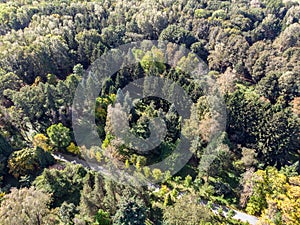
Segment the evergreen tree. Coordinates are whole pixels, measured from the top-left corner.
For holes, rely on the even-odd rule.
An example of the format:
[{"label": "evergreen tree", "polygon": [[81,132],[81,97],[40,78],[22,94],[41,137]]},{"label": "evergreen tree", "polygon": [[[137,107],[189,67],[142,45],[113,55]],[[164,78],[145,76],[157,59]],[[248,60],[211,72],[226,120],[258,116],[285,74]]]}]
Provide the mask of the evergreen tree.
[{"label": "evergreen tree", "polygon": [[144,203],[139,199],[133,196],[134,197],[123,196],[119,203],[118,204],[118,209],[114,217],[114,224],[117,225],[145,225],[145,223],[147,216],[147,209]]}]

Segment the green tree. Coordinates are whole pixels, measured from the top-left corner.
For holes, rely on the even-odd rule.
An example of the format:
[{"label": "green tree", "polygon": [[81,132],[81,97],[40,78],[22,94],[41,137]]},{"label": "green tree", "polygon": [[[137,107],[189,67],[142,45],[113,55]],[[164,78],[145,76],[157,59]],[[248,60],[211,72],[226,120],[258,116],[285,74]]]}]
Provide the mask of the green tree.
[{"label": "green tree", "polygon": [[283,97],[287,102],[289,102],[299,95],[300,91],[300,77],[298,73],[297,72],[293,72],[289,71],[281,75],[279,79],[278,80],[278,85],[280,93],[280,96],[284,96]]},{"label": "green tree", "polygon": [[70,133],[70,129],[62,125],[64,124],[60,123],[59,124],[55,124],[51,126],[47,129],[47,134],[49,138],[52,145],[57,148],[63,148],[68,147],[71,141]]},{"label": "green tree", "polygon": [[267,74],[265,77],[260,80],[256,87],[259,93],[260,94],[270,100],[271,103],[274,104],[279,96],[279,86],[278,79],[280,76],[280,74],[274,72]]},{"label": "green tree", "polygon": [[6,99],[4,93],[4,91],[8,89],[13,90],[18,90],[20,89],[22,85],[22,81],[16,74],[12,73],[6,73],[0,69],[0,94],[1,98],[0,101],[4,103]]},{"label": "green tree", "polygon": [[104,211],[100,209],[95,216],[95,224],[98,225],[110,225],[112,224],[110,218],[109,213],[105,212]]},{"label": "green tree", "polygon": [[277,37],[281,30],[280,23],[280,19],[278,19],[275,15],[271,14],[268,14],[263,20],[252,32],[253,32],[252,37],[253,41],[257,41],[266,39],[270,39],[272,40],[276,38]]},{"label": "green tree", "polygon": [[298,23],[293,23],[282,32],[275,41],[274,44],[276,46],[282,51],[284,51],[288,49],[289,48],[299,46],[300,28],[300,24]]},{"label": "green tree", "polygon": [[73,203],[75,206],[79,206],[80,196],[80,192],[83,187],[83,179],[87,172],[82,166],[76,165],[68,164],[64,170],[50,169],[52,170],[46,169],[43,172],[43,173],[34,180],[33,184],[37,189],[42,190],[50,194],[51,194],[51,206],[56,207],[61,206],[63,202]]},{"label": "green tree", "polygon": [[105,205],[105,201],[104,200],[106,193],[105,186],[105,182],[103,178],[100,174],[91,172],[90,171],[84,179],[83,184],[83,188],[80,199],[80,203],[79,207],[80,211],[80,215],[83,217],[89,218],[91,220],[96,214],[100,209],[105,210],[107,209]]},{"label": "green tree", "polygon": [[249,89],[244,86],[238,86],[238,90],[226,96],[228,115],[228,120],[227,131],[230,137],[235,143],[239,143],[244,145],[247,143],[255,143],[259,121],[261,121],[266,110],[270,108],[270,104],[260,99],[260,97],[253,89],[249,88]]},{"label": "green tree", "polygon": [[7,160],[12,151],[12,149],[11,147],[2,135],[0,133],[0,183],[2,182],[3,176],[7,174]]},{"label": "green tree", "polygon": [[162,31],[159,37],[159,40],[167,41],[181,45],[181,44],[185,44],[188,48],[194,43],[197,42],[197,39],[188,31],[174,24],[173,25],[169,25],[167,28]]},{"label": "green tree", "polygon": [[83,65],[79,64],[76,64],[73,68],[73,73],[78,76],[82,77],[84,74],[84,69]]},{"label": "green tree", "polygon": [[[172,224],[181,225],[190,225],[201,224],[207,222],[212,222],[212,216],[210,211],[203,206],[199,204],[199,198],[194,194],[189,194],[189,193],[184,195],[179,199],[176,202],[173,206],[167,206],[164,212],[164,223],[167,225],[174,225]],[[188,203],[188,207],[186,207],[187,205]]]},{"label": "green tree", "polygon": [[42,149],[38,147],[36,148],[25,148],[21,150],[17,151],[15,151],[11,154],[9,158],[8,163],[9,172],[14,176],[17,178],[30,174],[31,175],[35,175],[42,169],[54,163],[54,159],[49,152],[46,152]]},{"label": "green tree", "polygon": [[299,137],[300,124],[299,119],[291,113],[291,109],[287,108],[286,109],[278,108],[281,110],[275,109],[281,106],[275,105],[272,109],[266,112],[258,127],[257,140],[258,158],[263,159],[266,164],[271,165],[276,165],[278,168],[287,164],[292,163],[298,161],[299,153],[298,151],[300,142]]},{"label": "green tree", "polygon": [[135,197],[126,197],[124,195],[118,204],[118,210],[115,215],[113,220],[115,225],[145,225],[145,223],[147,216],[147,209],[144,203],[139,199]]},{"label": "green tree", "polygon": [[78,211],[73,203],[69,203],[65,202],[60,206],[59,211],[59,216],[61,220],[64,224],[72,225],[74,224],[73,219],[76,213],[77,215]]},{"label": "green tree", "polygon": [[[78,43],[78,48],[77,52],[80,63],[84,66],[88,66],[91,62],[95,60],[103,53],[104,47],[101,41],[102,41],[101,35],[96,31],[96,30],[93,29],[89,30],[84,30],[76,34],[75,38],[77,45]],[[73,69],[74,73],[79,75],[74,69],[78,70],[78,63]]]}]

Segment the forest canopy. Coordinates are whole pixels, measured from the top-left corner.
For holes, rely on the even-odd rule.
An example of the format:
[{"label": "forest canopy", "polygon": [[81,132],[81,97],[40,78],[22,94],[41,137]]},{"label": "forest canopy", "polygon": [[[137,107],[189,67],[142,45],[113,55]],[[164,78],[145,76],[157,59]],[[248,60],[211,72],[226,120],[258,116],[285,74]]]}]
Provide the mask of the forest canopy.
[{"label": "forest canopy", "polygon": [[[300,134],[300,2],[291,0],[221,0],[148,0],[58,0],[1,0],[0,5],[0,224],[147,224],[244,224],[235,219],[233,208],[257,216],[260,225],[300,224],[299,180]],[[86,77],[86,70],[104,54],[122,45],[145,40],[156,40],[170,42],[189,50],[191,54],[183,57],[172,49],[168,49],[178,63],[178,68],[172,68],[160,60],[164,53],[154,48],[144,53],[142,46],[128,53],[125,57],[139,59],[135,65],[121,69],[103,82],[101,91],[96,98],[94,111],[97,134],[103,143],[98,146],[78,146],[72,124],[73,102],[76,89]],[[209,71],[206,75],[215,82],[226,109],[226,125],[216,140],[218,153],[212,163],[203,171],[201,160],[210,161],[204,150],[209,146],[211,131],[216,129],[217,120],[210,111],[210,100],[201,86],[184,69],[189,67],[195,59],[194,54],[206,64]],[[140,99],[133,99],[121,90],[133,81],[151,76],[168,79],[175,84],[165,91],[170,96],[175,85],[182,87],[192,101],[191,118],[185,122],[174,104],[156,96]],[[149,152],[142,154],[120,139],[113,128],[114,113],[122,114],[122,110],[130,108],[128,118],[130,132],[141,139],[151,138],[151,118],[160,117],[165,124],[166,134],[162,142]],[[75,163],[82,162],[87,154],[92,162],[99,165],[106,163],[119,166],[125,171],[160,182],[148,187],[131,187],[121,180],[115,183],[109,176]],[[167,165],[172,168],[177,158],[173,154],[180,141],[181,133],[187,133],[194,138],[188,150],[192,156],[186,165],[175,175],[149,166],[172,156]],[[231,209],[227,214],[213,207],[217,205]],[[56,159],[59,154],[71,159],[63,161]],[[148,88],[156,86],[151,82]],[[114,104],[121,100],[124,104]]]}]

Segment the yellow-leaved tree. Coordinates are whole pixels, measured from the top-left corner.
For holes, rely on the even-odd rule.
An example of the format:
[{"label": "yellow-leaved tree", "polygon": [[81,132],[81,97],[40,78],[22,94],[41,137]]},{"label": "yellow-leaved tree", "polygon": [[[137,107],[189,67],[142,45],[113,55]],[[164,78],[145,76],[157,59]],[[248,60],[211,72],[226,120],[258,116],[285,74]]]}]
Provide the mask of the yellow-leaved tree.
[{"label": "yellow-leaved tree", "polygon": [[47,137],[43,134],[39,134],[41,133],[37,134],[33,137],[33,146],[35,147],[39,147],[43,149],[45,151],[51,151],[52,148],[51,147],[49,144],[49,140],[48,137]]},{"label": "yellow-leaved tree", "polygon": [[279,224],[290,225],[300,225],[300,176],[289,176],[280,171],[273,167],[269,167],[264,170],[259,170],[255,172],[253,178],[252,177],[254,183],[253,192],[247,205],[246,209],[248,213],[253,214],[260,215],[259,225],[275,225]]}]

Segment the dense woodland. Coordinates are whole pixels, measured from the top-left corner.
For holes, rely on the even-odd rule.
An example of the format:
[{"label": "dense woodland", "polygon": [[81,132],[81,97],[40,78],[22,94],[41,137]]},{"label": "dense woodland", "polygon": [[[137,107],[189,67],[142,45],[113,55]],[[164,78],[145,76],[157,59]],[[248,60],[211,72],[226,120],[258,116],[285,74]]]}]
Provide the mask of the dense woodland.
[{"label": "dense woodland", "polygon": [[[300,148],[300,5],[299,1],[263,0],[96,0],[83,1],[79,0],[1,0],[0,9],[0,224],[11,225],[24,224],[131,225],[152,225],[246,224],[231,218],[235,215],[231,209],[225,218],[221,209],[216,213],[211,210],[214,204],[223,205],[246,212],[259,218],[259,225],[300,225],[300,168],[299,164]],[[74,93],[87,68],[104,53],[123,44],[145,40],[163,40],[181,45],[200,57],[208,65],[210,77],[214,78],[218,84],[226,105],[227,114],[226,129],[219,138],[218,156],[205,172],[198,167],[209,140],[209,125],[212,121],[206,97],[200,87],[183,71],[158,63],[152,63],[151,54],[136,50],[133,55],[142,59],[136,66],[120,70],[104,83],[102,91],[96,101],[95,113],[98,133],[102,140],[102,146],[84,149],[77,146],[72,129],[72,108]],[[180,116],[172,104],[157,98],[140,99],[131,110],[130,128],[133,133],[142,138],[149,137],[149,119],[158,115],[165,119],[167,134],[162,143],[149,154],[139,154],[119,140],[111,128],[111,105],[118,99],[127,97],[119,90],[135,79],[151,75],[169,78],[184,88],[193,101],[192,114],[198,123],[191,122],[182,127]],[[165,178],[153,187],[134,187],[113,181],[97,172],[83,166],[56,161],[52,154],[58,152],[80,158],[87,150],[98,164],[106,160],[101,151],[109,152],[124,168],[158,180]],[[158,169],[150,170],[148,166],[169,156],[178,143],[181,129],[193,130],[194,141],[190,150],[194,155],[183,169],[173,176]],[[187,57],[179,61],[183,67],[191,59]]]}]

